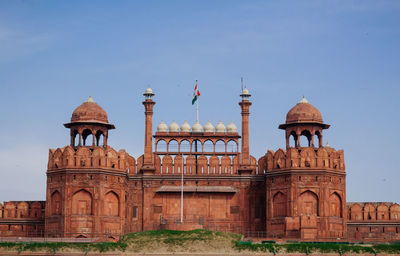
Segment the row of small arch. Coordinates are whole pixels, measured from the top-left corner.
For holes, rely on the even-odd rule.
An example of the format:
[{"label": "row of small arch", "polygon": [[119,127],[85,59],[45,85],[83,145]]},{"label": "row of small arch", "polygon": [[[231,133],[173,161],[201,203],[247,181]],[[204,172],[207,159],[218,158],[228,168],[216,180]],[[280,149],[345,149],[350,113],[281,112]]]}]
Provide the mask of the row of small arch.
[{"label": "row of small arch", "polygon": [[218,122],[218,124],[214,127],[209,121],[204,125],[204,129],[203,126],[197,121],[191,128],[187,121],[184,122],[181,127],[174,121],[168,126],[167,125],[164,121],[161,121],[159,125],[157,127],[157,132],[165,133],[167,132],[176,133],[181,132],[185,133],[190,132],[199,133],[203,132],[208,133],[226,133],[224,132],[231,133],[237,133],[237,128],[235,124],[231,121],[225,128],[225,126],[222,122]]},{"label": "row of small arch", "polygon": [[367,203],[363,204],[354,203],[348,207],[349,220],[356,221],[363,221],[386,220],[393,220],[400,221],[400,205],[396,204],[392,204],[388,206],[387,204],[381,203],[375,206],[371,203]]},{"label": "row of small arch", "polygon": [[[71,215],[93,215],[93,195],[88,190],[84,189],[79,189],[74,193],[70,199],[71,205]],[[103,204],[104,209],[103,214],[107,216],[120,216],[120,197],[115,191],[111,190],[104,194],[104,199],[100,200]],[[50,202],[50,215],[60,215],[62,212],[62,204],[70,201],[62,202],[61,194],[58,190],[52,191]]]},{"label": "row of small arch", "polygon": [[19,201],[14,201],[12,202],[6,202],[5,201],[4,206],[0,203],[0,218],[16,218],[20,219],[25,218],[38,218],[40,219],[42,215],[42,211],[44,210],[44,202],[37,201],[29,202],[22,201],[18,202]]},{"label": "row of small arch", "polygon": [[233,140],[224,141],[219,139],[212,140],[208,139],[204,141],[198,140],[194,140],[190,142],[189,140],[182,140],[178,141],[174,139],[168,140],[160,139],[155,142],[155,151],[158,152],[239,152],[237,141]]}]

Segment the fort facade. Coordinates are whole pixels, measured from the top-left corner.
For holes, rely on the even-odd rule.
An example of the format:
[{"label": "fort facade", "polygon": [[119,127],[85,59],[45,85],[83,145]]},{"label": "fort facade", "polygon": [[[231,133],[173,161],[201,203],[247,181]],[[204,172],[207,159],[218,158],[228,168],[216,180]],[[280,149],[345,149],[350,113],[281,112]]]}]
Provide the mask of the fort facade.
[{"label": "fort facade", "polygon": [[[144,94],[145,127],[143,155],[136,158],[123,150],[117,151],[108,144],[109,132],[116,127],[109,123],[107,114],[91,97],[74,111],[69,123],[63,125],[70,130],[70,145],[50,150],[47,173],[46,201],[28,202],[6,202],[0,205],[0,236],[94,237],[106,235],[111,238],[116,238],[125,233],[158,229],[180,229],[184,230],[202,228],[241,233],[248,236],[319,241],[391,241],[400,239],[400,205],[393,203],[346,202],[346,177],[344,152],[323,144],[323,131],[331,126],[324,123],[320,112],[304,98],[287,113],[286,122],[278,127],[285,131],[285,149],[269,150],[258,159],[249,153],[249,120],[251,103],[249,90],[243,89],[239,103],[242,119],[240,135],[236,125],[231,122],[226,126],[220,122],[214,126],[209,121],[203,126],[198,122],[190,126],[186,121],[180,126],[174,121],[169,126],[161,121],[153,135],[152,119],[155,102],[153,91],[149,87]],[[299,141],[306,140],[305,144]]]}]

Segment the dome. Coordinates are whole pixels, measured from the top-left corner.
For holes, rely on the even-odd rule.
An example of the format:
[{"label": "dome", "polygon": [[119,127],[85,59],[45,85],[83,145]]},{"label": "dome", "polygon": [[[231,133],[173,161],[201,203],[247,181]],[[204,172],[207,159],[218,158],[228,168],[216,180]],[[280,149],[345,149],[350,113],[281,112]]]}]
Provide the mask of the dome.
[{"label": "dome", "polygon": [[86,122],[90,121],[93,122],[108,123],[108,119],[107,114],[104,109],[94,102],[93,98],[90,96],[86,102],[85,102],[75,109],[73,113],[71,118],[71,122]]},{"label": "dome", "polygon": [[186,120],[182,125],[180,129],[181,132],[190,132],[191,128],[188,122]]},{"label": "dome", "polygon": [[163,121],[161,121],[159,125],[157,127],[157,132],[167,132],[168,130],[168,128],[165,122]]},{"label": "dome", "polygon": [[329,125],[323,123],[322,115],[321,115],[320,111],[311,104],[303,97],[300,102],[295,105],[292,109],[290,109],[286,116],[286,123],[279,126],[281,129],[285,129],[288,125],[306,123],[310,124],[315,124],[323,126],[323,127],[328,129]]},{"label": "dome", "polygon": [[218,122],[218,123],[215,128],[216,133],[225,133],[225,126],[222,122]]},{"label": "dome", "polygon": [[151,88],[149,87],[148,87],[145,92],[145,94],[153,94],[153,92]]},{"label": "dome", "polygon": [[169,132],[179,132],[179,126],[174,120],[169,126]]},{"label": "dome", "polygon": [[212,132],[213,134],[214,130],[214,127],[210,122],[209,120],[204,126],[204,132]]},{"label": "dome", "polygon": [[227,126],[227,132],[230,133],[237,133],[237,128],[235,124],[231,121]]},{"label": "dome", "polygon": [[192,127],[192,132],[203,132],[203,128],[199,122],[197,120],[196,122]]},{"label": "dome", "polygon": [[295,123],[323,123],[322,116],[319,110],[312,105],[303,97],[301,101],[294,106],[287,114],[286,119],[286,124]]}]

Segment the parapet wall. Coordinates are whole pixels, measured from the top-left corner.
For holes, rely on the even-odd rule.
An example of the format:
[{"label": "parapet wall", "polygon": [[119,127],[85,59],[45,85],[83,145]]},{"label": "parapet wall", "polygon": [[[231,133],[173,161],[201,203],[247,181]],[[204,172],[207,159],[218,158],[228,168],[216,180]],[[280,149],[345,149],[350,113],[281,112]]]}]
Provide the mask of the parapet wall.
[{"label": "parapet wall", "polygon": [[266,172],[279,169],[314,168],[332,169],[333,170],[345,171],[344,154],[344,150],[336,150],[330,147],[322,147],[318,148],[308,147],[303,148],[290,148],[287,150],[279,149],[275,152],[270,149],[264,156],[259,159],[259,168],[260,172]]},{"label": "parapet wall", "polygon": [[34,237],[43,235],[44,225],[44,219],[45,201],[9,201],[2,204],[0,202],[0,236],[32,236]]}]

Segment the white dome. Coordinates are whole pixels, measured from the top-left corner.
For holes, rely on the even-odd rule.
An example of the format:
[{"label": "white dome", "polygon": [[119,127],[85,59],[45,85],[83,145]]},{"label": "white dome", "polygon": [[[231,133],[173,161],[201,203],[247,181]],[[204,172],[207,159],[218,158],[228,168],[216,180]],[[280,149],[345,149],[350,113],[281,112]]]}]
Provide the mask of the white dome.
[{"label": "white dome", "polygon": [[159,125],[157,127],[157,132],[167,132],[168,130],[168,128],[165,122],[163,121],[161,121]]},{"label": "white dome", "polygon": [[227,132],[230,133],[237,133],[237,128],[235,124],[231,121],[227,126]]},{"label": "white dome", "polygon": [[203,132],[203,128],[199,122],[197,120],[196,122],[192,127],[192,132]]},{"label": "white dome", "polygon": [[190,132],[191,128],[188,122],[186,120],[182,125],[180,129],[181,132]]},{"label": "white dome", "polygon": [[222,122],[218,122],[218,123],[215,128],[216,133],[225,133],[225,126]]},{"label": "white dome", "polygon": [[174,120],[169,126],[169,132],[179,132],[179,126]]},{"label": "white dome", "polygon": [[245,88],[242,90],[242,94],[247,95],[249,95],[249,92],[247,88]]},{"label": "white dome", "polygon": [[147,94],[152,94],[153,92],[151,88],[149,87],[148,87],[145,92]]},{"label": "white dome", "polygon": [[209,120],[204,126],[204,132],[214,132],[214,127],[210,122]]}]

